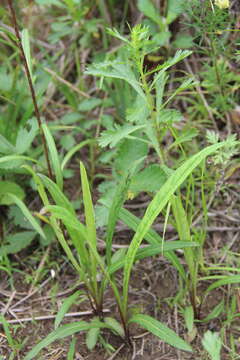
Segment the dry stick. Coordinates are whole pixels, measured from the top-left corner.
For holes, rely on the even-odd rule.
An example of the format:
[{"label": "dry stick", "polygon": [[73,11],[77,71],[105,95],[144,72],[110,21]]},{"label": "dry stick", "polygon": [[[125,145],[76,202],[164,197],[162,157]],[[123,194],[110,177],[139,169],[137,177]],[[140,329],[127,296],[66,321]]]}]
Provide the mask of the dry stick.
[{"label": "dry stick", "polygon": [[44,150],[44,152],[47,164],[49,177],[53,180],[53,175],[50,163],[49,157],[46,140],[42,129],[42,123],[38,106],[31,76],[26,57],[24,51],[21,40],[21,38],[17,22],[16,14],[13,5],[12,0],[7,0],[9,6],[12,19],[15,32],[17,38],[17,42],[23,62],[31,94],[32,99],[39,128],[42,139]]},{"label": "dry stick", "polygon": [[[57,314],[55,315],[46,315],[33,317],[19,318],[18,320],[16,319],[7,319],[7,322],[10,324],[14,324],[24,322],[38,321],[45,320],[55,319],[57,315]],[[84,316],[88,316],[93,315],[93,312],[91,311],[84,311],[82,312],[77,312],[67,313],[63,316],[66,317],[71,317]],[[103,309],[104,314],[105,313],[109,313],[111,311],[107,309]]]}]

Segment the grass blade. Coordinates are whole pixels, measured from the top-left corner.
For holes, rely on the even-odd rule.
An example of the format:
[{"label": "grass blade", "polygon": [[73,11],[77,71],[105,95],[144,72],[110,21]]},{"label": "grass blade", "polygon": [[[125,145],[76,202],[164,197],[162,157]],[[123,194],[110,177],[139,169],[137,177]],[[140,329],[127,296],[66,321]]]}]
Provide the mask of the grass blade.
[{"label": "grass blade", "polygon": [[174,347],[182,350],[191,352],[192,350],[191,346],[189,345],[182,339],[172,330],[166,326],[166,325],[147,315],[139,314],[135,314],[129,321],[129,323],[136,323],[140,325],[142,327],[155,335],[165,342],[169,344]]},{"label": "grass blade", "polygon": [[98,298],[99,292],[98,293],[97,274],[97,262],[93,253],[91,252],[97,253],[97,241],[96,234],[95,217],[94,210],[90,191],[89,184],[85,168],[82,162],[80,164],[80,170],[82,186],[84,209],[86,225],[87,238],[90,248],[90,261],[91,275],[93,283],[96,298]]},{"label": "grass blade", "polygon": [[63,188],[63,178],[60,161],[59,158],[56,146],[52,135],[46,124],[43,124],[42,127],[47,143],[49,150],[51,161],[54,171],[56,179],[56,182],[60,189],[61,191]]},{"label": "grass blade", "polygon": [[126,317],[127,312],[128,294],[128,290],[130,275],[135,256],[140,245],[145,235],[150,228],[152,224],[156,218],[169,201],[174,193],[181,185],[192,172],[206,157],[215,152],[220,148],[226,145],[226,142],[223,142],[209,146],[193,156],[185,162],[175,171],[172,174],[157,193],[149,205],[142,220],[141,221],[133,238],[126,255],[126,260],[124,268],[123,293],[123,310]]},{"label": "grass blade", "polygon": [[46,347],[55,341],[72,335],[78,332],[83,331],[87,331],[92,328],[102,328],[109,327],[105,324],[97,321],[89,323],[88,323],[84,321],[80,321],[78,322],[74,322],[70,324],[64,325],[56,330],[52,332],[44,339],[39,343],[25,356],[23,360],[31,360],[36,357],[42,349]]},{"label": "grass blade", "polygon": [[43,231],[38,223],[31,214],[30,212],[24,203],[16,196],[12,194],[8,193],[7,192],[8,197],[19,207],[23,214],[27,219],[36,231],[45,239],[46,239],[45,235]]},{"label": "grass blade", "polygon": [[71,306],[73,304],[74,304],[79,297],[81,293],[81,291],[76,291],[76,292],[64,300],[59,310],[55,319],[54,326],[55,331],[59,326],[65,315]]}]

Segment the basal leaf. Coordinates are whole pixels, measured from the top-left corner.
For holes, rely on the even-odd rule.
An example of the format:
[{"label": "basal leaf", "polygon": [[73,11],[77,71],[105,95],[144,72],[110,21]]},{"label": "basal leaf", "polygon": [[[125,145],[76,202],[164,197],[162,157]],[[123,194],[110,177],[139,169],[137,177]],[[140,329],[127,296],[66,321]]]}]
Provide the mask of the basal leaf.
[{"label": "basal leaf", "polygon": [[87,331],[92,328],[102,328],[107,327],[104,323],[98,322],[97,321],[90,323],[88,323],[84,321],[80,321],[78,322],[74,322],[70,324],[64,325],[61,327],[52,332],[32,349],[24,358],[23,360],[31,360],[37,356],[41,350],[49,345],[55,341],[72,335],[79,332],[83,331]]},{"label": "basal leaf", "polygon": [[186,179],[201,162],[208,156],[215,152],[226,144],[226,142],[222,142],[214,145],[209,146],[190,158],[184,163],[175,171],[173,173],[164,184],[155,196],[149,205],[142,220],[141,221],[132,240],[126,255],[126,261],[124,269],[123,292],[123,305],[124,313],[127,314],[128,292],[129,280],[132,267],[137,251],[145,235],[148,231],[156,218],[162,210],[167,204],[175,192],[182,184]]},{"label": "basal leaf", "polygon": [[147,315],[139,314],[137,314],[130,318],[129,323],[133,323],[133,322],[138,324],[143,328],[147,330],[152,333],[158,337],[163,341],[174,347],[182,350],[191,352],[192,350],[191,346],[178,336],[174,331],[169,328],[164,324],[153,318]]},{"label": "basal leaf", "polygon": [[76,291],[75,293],[65,299],[62,304],[59,310],[55,319],[54,326],[55,330],[58,328],[65,315],[71,306],[76,302],[79,297],[81,293],[80,291]]},{"label": "basal leaf", "polygon": [[145,127],[145,125],[136,125],[136,126],[128,124],[122,125],[124,126],[115,125],[115,129],[113,130],[107,130],[101,133],[101,137],[99,138],[99,142],[100,146],[104,147],[109,145],[111,149],[112,148],[118,143],[129,135],[136,131]]}]

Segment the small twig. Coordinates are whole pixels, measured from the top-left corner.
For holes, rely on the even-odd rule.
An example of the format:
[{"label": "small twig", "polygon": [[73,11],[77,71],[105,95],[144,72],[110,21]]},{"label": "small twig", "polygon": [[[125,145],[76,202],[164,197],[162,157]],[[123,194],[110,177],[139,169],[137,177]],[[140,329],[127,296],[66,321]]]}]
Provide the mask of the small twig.
[{"label": "small twig", "polygon": [[[55,319],[57,315],[57,314],[55,315],[46,315],[33,317],[19,318],[18,320],[16,319],[6,319],[6,320],[9,324],[13,324],[25,322],[38,321],[48,320]],[[85,311],[83,312],[77,312],[67,313],[63,316],[66,317],[74,317],[87,316],[94,315],[93,311]],[[108,309],[103,309],[104,314],[105,313],[109,313],[111,311]]]},{"label": "small twig", "polygon": [[90,98],[90,96],[86,93],[77,88],[77,87],[61,77],[53,71],[51,69],[44,67],[44,70],[50,74],[60,82],[66,85],[72,89],[72,90],[76,92],[80,95],[87,98]]},{"label": "small twig", "polygon": [[106,360],[113,360],[125,345],[124,342],[114,353],[114,354],[110,356],[111,357]]},{"label": "small twig", "polygon": [[47,146],[46,139],[44,133],[42,129],[42,123],[38,106],[35,92],[30,72],[27,61],[22,44],[21,38],[17,22],[16,14],[13,5],[12,0],[7,0],[9,6],[13,24],[15,32],[17,39],[17,44],[19,48],[26,74],[30,90],[33,103],[35,111],[35,113],[38,123],[39,129],[42,139],[44,150],[44,152],[47,164],[49,177],[53,180],[53,175],[50,162]]},{"label": "small twig", "polygon": [[16,291],[13,291],[9,299],[2,312],[2,315],[5,315],[13,300],[16,294]]}]

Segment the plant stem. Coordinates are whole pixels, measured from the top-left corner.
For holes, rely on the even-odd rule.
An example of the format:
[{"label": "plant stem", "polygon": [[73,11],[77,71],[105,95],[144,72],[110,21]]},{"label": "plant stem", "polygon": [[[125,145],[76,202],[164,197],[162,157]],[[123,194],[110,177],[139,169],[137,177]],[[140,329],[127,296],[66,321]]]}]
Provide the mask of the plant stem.
[{"label": "plant stem", "polygon": [[43,132],[42,127],[42,123],[38,106],[35,92],[30,72],[27,61],[22,44],[19,29],[17,22],[16,14],[13,5],[12,0],[7,0],[8,2],[9,7],[15,32],[17,39],[17,44],[19,48],[26,74],[30,90],[33,103],[35,111],[35,113],[38,123],[39,129],[42,139],[44,150],[44,152],[47,164],[49,177],[53,180],[53,175],[49,158],[49,155],[47,147],[46,139]]}]

